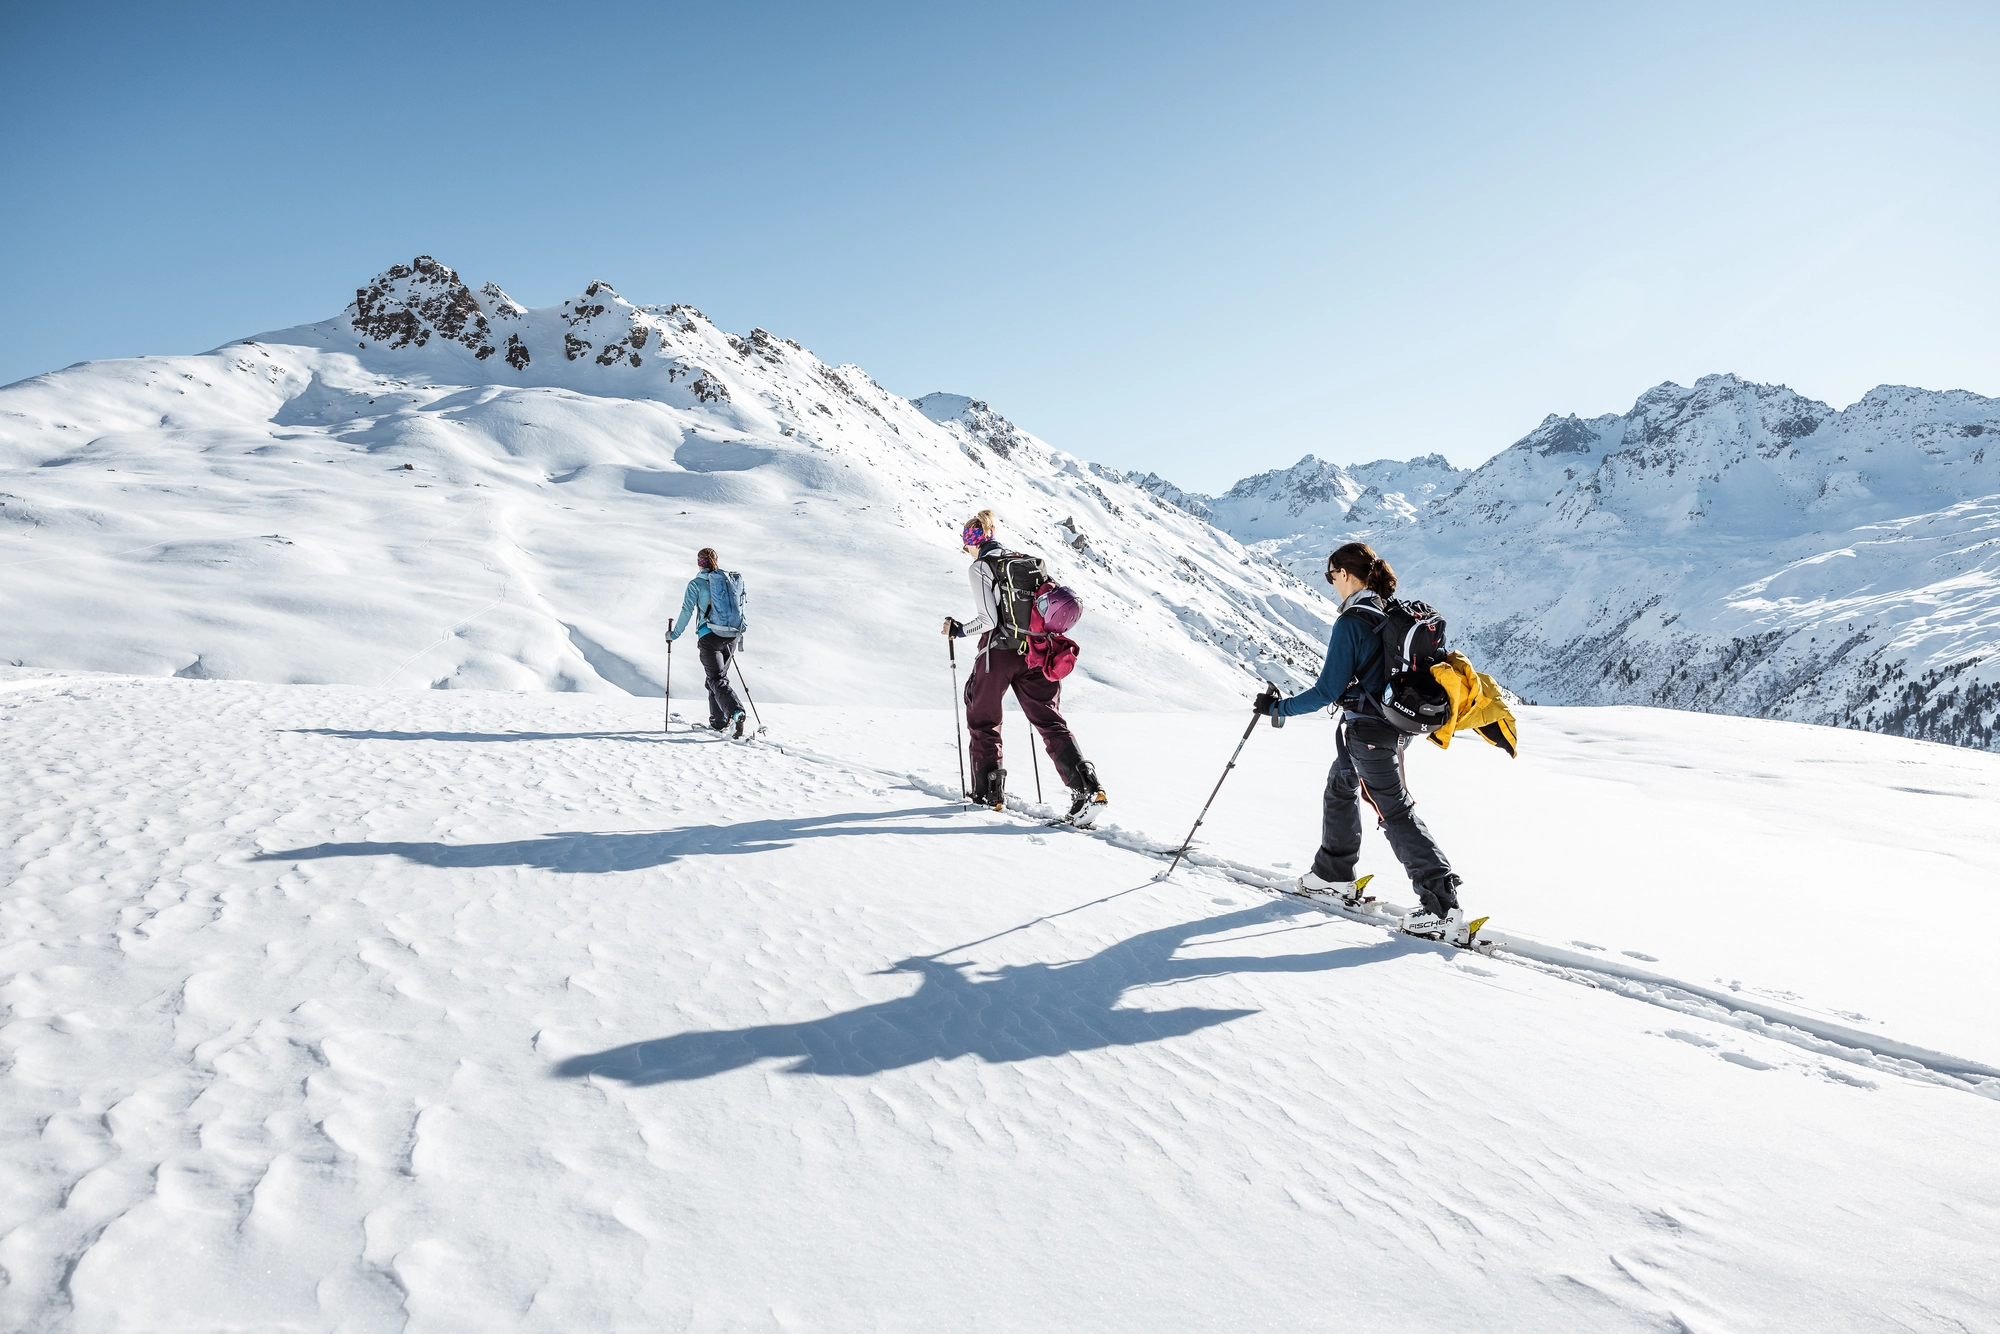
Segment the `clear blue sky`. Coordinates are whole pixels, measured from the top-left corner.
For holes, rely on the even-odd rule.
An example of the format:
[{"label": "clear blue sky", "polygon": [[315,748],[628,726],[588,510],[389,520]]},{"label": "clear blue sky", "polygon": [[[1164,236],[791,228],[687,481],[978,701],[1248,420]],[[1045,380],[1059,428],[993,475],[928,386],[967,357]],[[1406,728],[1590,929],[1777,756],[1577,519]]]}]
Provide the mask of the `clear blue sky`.
[{"label": "clear blue sky", "polygon": [[1622,411],[1648,385],[1729,369],[1844,405],[1881,381],[2000,394],[2000,5],[821,5],[35,4],[0,13],[0,383],[83,359],[203,349],[251,332],[331,316],[379,269],[426,252],[533,305],[558,302],[599,277],[635,301],[691,301],[730,330],[766,326],[909,395],[941,388],[976,395],[1065,450],[1208,490],[1311,452],[1343,462],[1440,450],[1461,464],[1482,461],[1549,413]]}]

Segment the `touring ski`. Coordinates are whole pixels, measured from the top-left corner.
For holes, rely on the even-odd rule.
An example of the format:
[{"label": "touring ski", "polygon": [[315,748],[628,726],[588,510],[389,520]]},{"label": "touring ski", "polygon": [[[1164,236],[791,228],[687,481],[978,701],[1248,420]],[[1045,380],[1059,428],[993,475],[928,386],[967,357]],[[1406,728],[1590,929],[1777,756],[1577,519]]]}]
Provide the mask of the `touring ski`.
[{"label": "touring ski", "polygon": [[[1379,903],[1374,896],[1366,893],[1371,875],[1358,878],[1349,894],[1315,892],[1303,889],[1295,879],[1289,887],[1268,890],[1283,896],[1303,900],[1328,913],[1389,928],[1401,935],[1400,916]],[[1455,948],[1491,955],[1497,948],[1497,942],[1481,938],[1480,933],[1490,918],[1483,916],[1468,922],[1465,941],[1419,936],[1411,937],[1451,945]]]}]

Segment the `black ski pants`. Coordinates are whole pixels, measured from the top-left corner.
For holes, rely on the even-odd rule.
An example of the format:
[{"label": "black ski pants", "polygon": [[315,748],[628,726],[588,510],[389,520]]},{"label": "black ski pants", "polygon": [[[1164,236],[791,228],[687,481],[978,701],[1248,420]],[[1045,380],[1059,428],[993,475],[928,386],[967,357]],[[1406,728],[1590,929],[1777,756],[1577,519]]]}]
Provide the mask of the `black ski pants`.
[{"label": "black ski pants", "polygon": [[1330,881],[1352,881],[1363,837],[1359,801],[1366,800],[1377,814],[1380,827],[1426,909],[1440,916],[1458,905],[1456,890],[1460,881],[1422,820],[1417,816],[1407,786],[1403,752],[1410,737],[1380,720],[1350,714],[1342,721],[1337,734],[1337,754],[1324,793],[1322,844],[1312,863],[1313,874]]},{"label": "black ski pants", "polygon": [[708,701],[710,726],[722,728],[742,707],[728,680],[728,670],[738,642],[733,638],[711,634],[701,635],[698,640],[699,657],[704,671]]},{"label": "black ski pants", "polygon": [[1002,763],[1002,711],[1006,695],[1011,689],[1025,717],[1040,733],[1046,750],[1065,786],[1075,789],[1083,781],[1082,754],[1060,711],[1061,683],[1049,680],[1039,667],[1032,667],[1005,643],[989,642],[989,636],[982,638],[982,646],[964,691],[972,769],[975,776]]}]

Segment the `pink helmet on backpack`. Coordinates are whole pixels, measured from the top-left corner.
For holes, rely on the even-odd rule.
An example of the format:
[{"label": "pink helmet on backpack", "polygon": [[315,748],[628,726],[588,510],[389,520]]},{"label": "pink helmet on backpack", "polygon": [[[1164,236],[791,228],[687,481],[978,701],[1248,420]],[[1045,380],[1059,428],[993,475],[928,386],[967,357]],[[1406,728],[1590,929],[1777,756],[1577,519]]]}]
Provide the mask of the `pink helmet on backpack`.
[{"label": "pink helmet on backpack", "polygon": [[1032,632],[1065,633],[1081,619],[1082,608],[1073,591],[1062,585],[1047,582],[1037,593],[1034,599],[1034,623],[1030,628]]}]

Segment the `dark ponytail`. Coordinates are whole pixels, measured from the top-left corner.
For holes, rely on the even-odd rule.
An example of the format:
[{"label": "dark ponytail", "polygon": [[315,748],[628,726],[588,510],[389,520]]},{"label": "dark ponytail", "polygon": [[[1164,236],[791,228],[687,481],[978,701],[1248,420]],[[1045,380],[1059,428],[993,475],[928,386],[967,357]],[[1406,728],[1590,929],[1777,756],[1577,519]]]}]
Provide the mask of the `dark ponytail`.
[{"label": "dark ponytail", "polygon": [[1327,568],[1329,577],[1334,570],[1340,570],[1359,580],[1385,600],[1393,596],[1397,585],[1397,578],[1392,568],[1365,543],[1350,542],[1337,549],[1328,557]]}]

